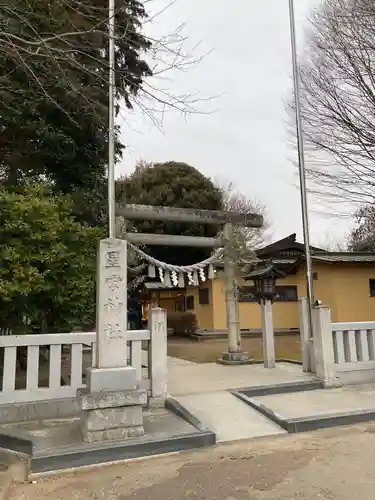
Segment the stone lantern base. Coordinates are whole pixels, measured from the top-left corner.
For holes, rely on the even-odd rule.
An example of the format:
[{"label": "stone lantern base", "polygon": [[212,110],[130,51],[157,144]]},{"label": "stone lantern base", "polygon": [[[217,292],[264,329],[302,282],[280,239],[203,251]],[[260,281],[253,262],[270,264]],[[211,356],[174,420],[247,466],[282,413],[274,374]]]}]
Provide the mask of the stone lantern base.
[{"label": "stone lantern base", "polygon": [[246,352],[240,351],[242,352],[226,352],[222,353],[222,357],[217,360],[217,363],[224,365],[240,365],[253,364],[254,360],[250,358],[248,353]]}]

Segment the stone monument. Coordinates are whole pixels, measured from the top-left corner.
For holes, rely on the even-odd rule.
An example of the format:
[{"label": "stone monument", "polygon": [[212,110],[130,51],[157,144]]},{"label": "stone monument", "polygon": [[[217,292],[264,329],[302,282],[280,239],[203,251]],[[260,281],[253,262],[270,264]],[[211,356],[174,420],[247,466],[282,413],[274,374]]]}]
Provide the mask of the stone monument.
[{"label": "stone monument", "polygon": [[123,240],[111,238],[100,241],[98,257],[97,282],[97,321],[95,366],[87,370],[87,387],[83,390],[79,390],[77,395],[79,406],[82,412],[81,423],[81,430],[84,441],[95,442],[126,439],[132,437],[140,436],[144,434],[142,414],[142,407],[147,401],[146,391],[139,388],[137,383],[136,370],[128,364],[127,325],[127,243]]}]

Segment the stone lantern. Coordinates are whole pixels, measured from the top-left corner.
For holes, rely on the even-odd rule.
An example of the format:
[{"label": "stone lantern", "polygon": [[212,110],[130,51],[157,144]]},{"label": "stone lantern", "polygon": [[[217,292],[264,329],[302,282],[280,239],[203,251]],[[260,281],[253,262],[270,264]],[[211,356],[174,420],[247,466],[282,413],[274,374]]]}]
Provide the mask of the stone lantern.
[{"label": "stone lantern", "polygon": [[262,309],[262,333],[264,357],[264,366],[267,368],[275,368],[275,354],[274,335],[272,311],[272,303],[275,299],[277,295],[276,290],[276,279],[285,277],[284,273],[275,267],[274,263],[271,261],[259,265],[250,273],[245,278],[245,280],[253,280],[255,287],[255,295]]}]

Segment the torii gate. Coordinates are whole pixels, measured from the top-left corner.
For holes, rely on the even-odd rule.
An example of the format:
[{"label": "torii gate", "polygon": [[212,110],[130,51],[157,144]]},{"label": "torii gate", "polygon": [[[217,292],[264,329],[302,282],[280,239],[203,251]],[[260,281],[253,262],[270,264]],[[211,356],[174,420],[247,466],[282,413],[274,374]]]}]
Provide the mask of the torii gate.
[{"label": "torii gate", "polygon": [[191,223],[223,225],[223,238],[217,238],[139,233],[126,233],[125,237],[127,241],[136,244],[171,246],[180,246],[212,248],[224,248],[224,269],[226,296],[226,304],[228,339],[228,351],[223,354],[219,362],[223,364],[242,364],[250,362],[248,353],[242,351],[238,304],[235,277],[235,264],[231,258],[228,244],[233,238],[233,225],[255,228],[260,228],[263,224],[263,216],[256,214],[243,214],[235,212],[177,208],[159,206],[137,205],[132,204],[124,207],[117,205],[115,214],[122,217],[126,220],[153,220]]}]

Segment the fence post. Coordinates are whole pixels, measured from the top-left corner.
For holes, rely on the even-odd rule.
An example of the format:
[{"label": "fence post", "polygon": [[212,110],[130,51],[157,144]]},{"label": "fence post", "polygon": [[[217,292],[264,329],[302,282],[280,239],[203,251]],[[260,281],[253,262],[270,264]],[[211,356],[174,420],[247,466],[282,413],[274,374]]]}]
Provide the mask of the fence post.
[{"label": "fence post", "polygon": [[273,324],[272,303],[269,299],[264,299],[261,304],[262,320],[262,338],[263,342],[264,364],[264,368],[275,368],[276,365],[275,360],[275,352],[274,331]]},{"label": "fence post", "polygon": [[164,407],[167,390],[167,311],[157,307],[151,309],[149,313],[149,319],[148,324],[150,332],[149,359],[150,396],[148,403],[150,407]]},{"label": "fence post", "polygon": [[336,387],[341,385],[336,377],[334,367],[334,351],[332,330],[331,321],[331,312],[329,308],[324,306],[313,307],[312,313],[313,325],[314,351],[316,375],[319,380],[323,383],[324,387]]},{"label": "fence post", "polygon": [[313,372],[314,364],[312,359],[313,349],[313,345],[310,341],[309,335],[308,312],[308,301],[307,297],[300,297],[299,300],[299,309],[300,331],[301,353],[303,369],[304,372]]}]

